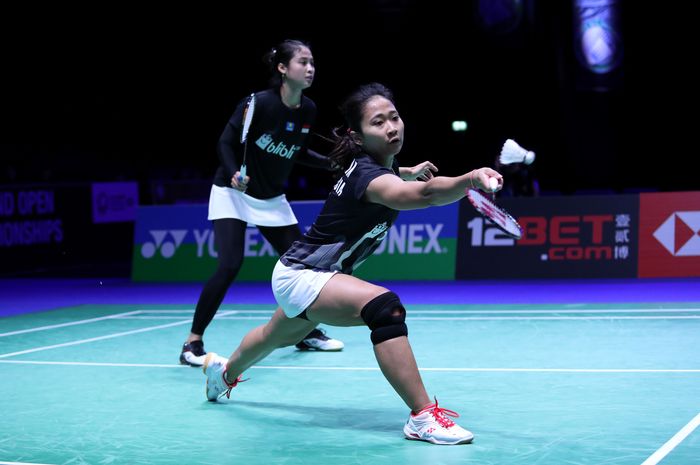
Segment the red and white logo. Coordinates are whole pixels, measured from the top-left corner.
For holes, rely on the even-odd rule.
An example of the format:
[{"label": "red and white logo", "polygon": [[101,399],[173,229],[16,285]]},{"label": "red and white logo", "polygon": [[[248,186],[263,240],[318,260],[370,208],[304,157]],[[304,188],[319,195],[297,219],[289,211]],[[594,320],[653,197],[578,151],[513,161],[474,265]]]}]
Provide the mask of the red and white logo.
[{"label": "red and white logo", "polygon": [[700,211],[680,211],[672,213],[662,225],[654,232],[653,236],[674,256],[700,256]]},{"label": "red and white logo", "polygon": [[700,276],[700,192],[669,192],[669,193],[640,194],[640,213],[638,277],[675,277]]}]

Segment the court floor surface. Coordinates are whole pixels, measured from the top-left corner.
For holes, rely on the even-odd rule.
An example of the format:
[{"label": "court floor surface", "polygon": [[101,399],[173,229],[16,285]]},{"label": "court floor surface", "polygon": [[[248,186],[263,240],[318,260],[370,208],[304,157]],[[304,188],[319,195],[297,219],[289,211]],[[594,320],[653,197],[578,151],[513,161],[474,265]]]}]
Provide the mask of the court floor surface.
[{"label": "court floor surface", "polygon": [[[671,465],[700,464],[700,301],[637,302],[583,302],[576,296],[570,302],[467,304],[407,302],[409,335],[427,390],[446,408],[459,412],[457,422],[475,433],[473,445],[439,446],[403,439],[402,428],[409,412],[382,376],[374,358],[367,328],[325,328],[328,334],[345,342],[345,350],[337,353],[302,352],[291,348],[280,349],[244,374],[250,379],[233,390],[230,398],[213,404],[205,399],[202,370],[178,364],[179,349],[191,322],[193,304],[86,304],[0,317],[0,463],[71,464],[298,464],[302,463],[357,464],[657,464]],[[225,304],[206,333],[206,349],[228,356],[246,331],[266,321],[275,307],[270,303]]]}]

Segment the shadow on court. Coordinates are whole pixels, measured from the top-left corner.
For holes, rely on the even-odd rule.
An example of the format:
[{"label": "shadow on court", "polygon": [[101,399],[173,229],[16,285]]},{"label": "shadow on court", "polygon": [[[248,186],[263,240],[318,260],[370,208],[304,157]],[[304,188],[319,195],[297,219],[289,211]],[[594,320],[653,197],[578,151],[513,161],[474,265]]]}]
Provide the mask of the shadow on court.
[{"label": "shadow on court", "polygon": [[[249,414],[254,410],[257,417],[262,414],[270,416],[270,424],[303,428],[314,427],[330,429],[342,429],[355,430],[359,429],[367,431],[396,433],[402,429],[405,418],[396,416],[396,409],[368,409],[341,407],[325,407],[301,405],[292,405],[285,403],[272,402],[232,401],[225,400],[216,403],[205,402],[213,408],[229,408],[232,415],[241,416],[241,408],[249,411],[244,414]],[[408,416],[408,408],[404,414]]]}]

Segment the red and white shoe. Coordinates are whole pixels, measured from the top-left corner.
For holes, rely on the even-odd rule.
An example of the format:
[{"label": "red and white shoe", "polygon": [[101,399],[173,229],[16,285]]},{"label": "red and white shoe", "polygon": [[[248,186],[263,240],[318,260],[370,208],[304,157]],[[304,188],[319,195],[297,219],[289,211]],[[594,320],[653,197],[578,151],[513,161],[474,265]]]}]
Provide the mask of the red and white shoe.
[{"label": "red and white shoe", "polygon": [[238,383],[243,381],[240,376],[232,383],[227,382],[225,377],[227,368],[227,359],[213,352],[209,352],[203,362],[203,373],[207,376],[206,387],[206,395],[208,400],[214,402],[220,397],[224,395],[229,399],[232,388],[236,387]]},{"label": "red and white shoe", "polygon": [[441,445],[453,445],[470,443],[474,437],[472,433],[453,422],[448,416],[455,417],[460,417],[457,413],[453,411],[439,407],[436,398],[435,403],[423,409],[417,413],[411,413],[404,427],[404,433],[406,438],[412,440],[420,440]]}]

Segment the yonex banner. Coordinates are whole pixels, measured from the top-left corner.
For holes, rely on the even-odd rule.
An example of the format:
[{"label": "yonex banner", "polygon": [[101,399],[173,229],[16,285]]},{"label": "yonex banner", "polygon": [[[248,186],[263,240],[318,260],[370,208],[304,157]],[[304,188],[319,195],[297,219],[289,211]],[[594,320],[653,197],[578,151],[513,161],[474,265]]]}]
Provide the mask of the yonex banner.
[{"label": "yonex banner", "polygon": [[635,277],[637,273],[639,196],[635,195],[607,196],[508,198],[498,199],[497,202],[515,216],[523,229],[523,237],[517,241],[508,237],[484,219],[465,201],[460,202],[459,239],[457,267],[457,277],[461,279],[482,278],[492,279],[507,278],[588,278]]},{"label": "yonex banner", "polygon": [[360,266],[355,274],[360,278],[374,280],[451,280],[455,278],[455,267],[457,252],[458,203],[422,210],[402,211],[386,237],[373,256]]},{"label": "yonex banner", "polygon": [[[132,266],[132,280],[137,281],[203,281],[209,278],[217,266],[217,255],[212,224],[207,220],[208,204],[192,204],[190,205],[142,206],[137,209]],[[246,232],[243,265],[236,280],[245,281],[264,281],[270,279],[273,267],[278,258],[276,252],[255,227],[249,227]],[[322,202],[295,202],[293,208],[303,230],[310,225],[322,207]]]},{"label": "yonex banner", "polygon": [[700,192],[676,192],[668,193],[640,194],[640,228],[639,277],[671,277],[700,276]]},{"label": "yonex banner", "polygon": [[[153,206],[139,207],[137,211],[132,268],[132,279],[136,281],[204,281],[215,271],[217,254],[211,222],[207,220],[207,204],[191,205]],[[397,280],[404,279],[439,280],[454,279],[457,242],[457,204],[421,211],[403,211],[378,250],[357,271],[357,276],[367,279]],[[249,227],[246,233],[243,265],[237,279],[243,281],[268,281],[278,256],[256,227]],[[322,201],[292,202],[292,207],[303,231],[310,227],[322,207]]]}]

